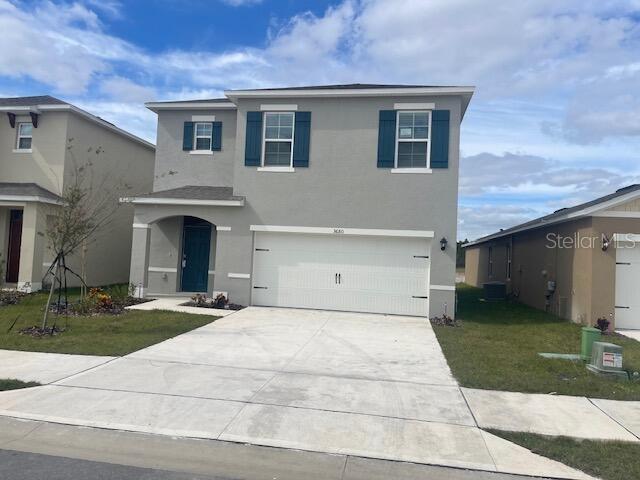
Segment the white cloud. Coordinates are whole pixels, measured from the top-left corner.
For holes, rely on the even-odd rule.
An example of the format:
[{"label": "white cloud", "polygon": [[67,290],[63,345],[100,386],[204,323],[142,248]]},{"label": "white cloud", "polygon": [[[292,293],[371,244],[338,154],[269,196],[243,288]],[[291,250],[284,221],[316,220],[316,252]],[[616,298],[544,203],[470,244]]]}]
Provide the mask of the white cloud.
[{"label": "white cloud", "polygon": [[263,0],[221,0],[222,2],[228,5],[236,7],[243,6],[247,6],[254,5],[262,3]]},{"label": "white cloud", "polygon": [[102,81],[99,88],[101,92],[112,99],[127,102],[132,102],[142,103],[156,99],[155,89],[140,85],[126,78],[118,76],[109,77]]}]

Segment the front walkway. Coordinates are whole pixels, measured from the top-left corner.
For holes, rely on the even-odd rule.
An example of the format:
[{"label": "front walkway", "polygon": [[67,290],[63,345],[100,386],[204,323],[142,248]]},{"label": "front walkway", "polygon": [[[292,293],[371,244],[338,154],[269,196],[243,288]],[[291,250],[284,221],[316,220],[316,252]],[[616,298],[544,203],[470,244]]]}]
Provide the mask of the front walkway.
[{"label": "front walkway", "polygon": [[205,315],[220,317],[232,314],[234,310],[228,310],[198,307],[182,305],[190,301],[190,299],[186,297],[161,297],[150,301],[127,307],[126,309],[147,311],[160,310],[194,314]]},{"label": "front walkway", "polygon": [[48,386],[0,393],[0,415],[67,424],[217,440],[489,471],[560,478],[586,479],[591,477],[538,455],[479,429],[448,367],[430,324],[421,318],[334,312],[250,307],[208,325]]}]

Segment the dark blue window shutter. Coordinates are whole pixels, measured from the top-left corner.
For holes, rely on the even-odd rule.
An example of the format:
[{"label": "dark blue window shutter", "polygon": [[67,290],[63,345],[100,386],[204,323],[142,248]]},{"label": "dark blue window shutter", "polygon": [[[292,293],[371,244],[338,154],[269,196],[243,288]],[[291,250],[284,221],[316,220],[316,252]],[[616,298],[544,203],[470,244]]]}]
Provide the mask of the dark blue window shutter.
[{"label": "dark blue window shutter", "polygon": [[185,151],[189,151],[193,150],[194,128],[194,122],[184,122],[183,137],[183,145],[182,149]]},{"label": "dark blue window shutter", "polygon": [[394,168],[396,134],[396,111],[392,110],[383,110],[379,112],[378,156],[377,161],[377,168]]},{"label": "dark blue window shutter", "polygon": [[246,134],[245,145],[245,166],[260,166],[261,162],[262,132],[262,127],[263,117],[262,112],[247,112]]},{"label": "dark blue window shutter", "polygon": [[309,167],[309,161],[310,137],[311,112],[295,112],[295,118],[293,160],[293,167]]},{"label": "dark blue window shutter", "polygon": [[450,110],[434,110],[432,113],[432,130],[431,149],[430,164],[431,168],[448,168],[449,150]]},{"label": "dark blue window shutter", "polygon": [[221,151],[222,139],[222,122],[216,121],[212,123],[212,151]]}]

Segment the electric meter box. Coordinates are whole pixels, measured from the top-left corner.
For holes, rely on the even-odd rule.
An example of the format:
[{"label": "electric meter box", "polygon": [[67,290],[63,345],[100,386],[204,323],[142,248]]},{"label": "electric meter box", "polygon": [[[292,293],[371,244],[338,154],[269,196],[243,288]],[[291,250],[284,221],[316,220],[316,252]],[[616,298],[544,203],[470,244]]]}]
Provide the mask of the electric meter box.
[{"label": "electric meter box", "polygon": [[628,379],[628,373],[622,369],[623,363],[623,350],[621,346],[615,344],[604,342],[594,342],[592,347],[590,363],[587,365],[587,369],[595,373],[618,377],[622,379]]}]

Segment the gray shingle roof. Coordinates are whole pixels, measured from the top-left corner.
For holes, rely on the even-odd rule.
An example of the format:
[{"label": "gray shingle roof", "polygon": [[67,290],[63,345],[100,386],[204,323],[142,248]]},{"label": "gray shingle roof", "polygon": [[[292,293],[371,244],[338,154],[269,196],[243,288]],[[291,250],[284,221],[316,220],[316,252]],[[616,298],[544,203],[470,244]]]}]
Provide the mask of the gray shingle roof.
[{"label": "gray shingle roof", "polygon": [[42,96],[11,97],[0,98],[0,106],[14,107],[15,106],[24,106],[47,105],[64,105],[68,103],[48,95],[44,95]]},{"label": "gray shingle roof", "polygon": [[271,88],[251,89],[252,90],[262,91],[279,90],[324,90],[351,89],[355,90],[360,89],[389,88],[450,88],[453,86],[433,85],[417,85],[395,84],[373,84],[353,83],[351,84],[334,84],[326,85],[306,86],[284,87]]},{"label": "gray shingle roof", "polygon": [[519,231],[528,230],[543,226],[562,217],[609,201],[636,191],[640,191],[640,184],[634,184],[619,189],[615,192],[575,206],[567,208],[562,208],[550,214],[500,231],[480,238],[466,245],[470,246],[482,243],[505,236],[509,235],[514,232]]},{"label": "gray shingle roof", "polygon": [[188,100],[163,101],[153,102],[148,102],[155,104],[169,104],[192,103],[229,103],[232,101],[225,97],[225,98],[202,99]]},{"label": "gray shingle roof", "polygon": [[34,183],[22,183],[0,182],[0,196],[4,195],[17,196],[36,196],[56,201],[62,201],[62,198],[56,194]]},{"label": "gray shingle roof", "polygon": [[244,200],[245,197],[233,195],[233,187],[192,186],[182,187],[145,194],[136,196],[136,198],[166,198],[192,200]]}]

